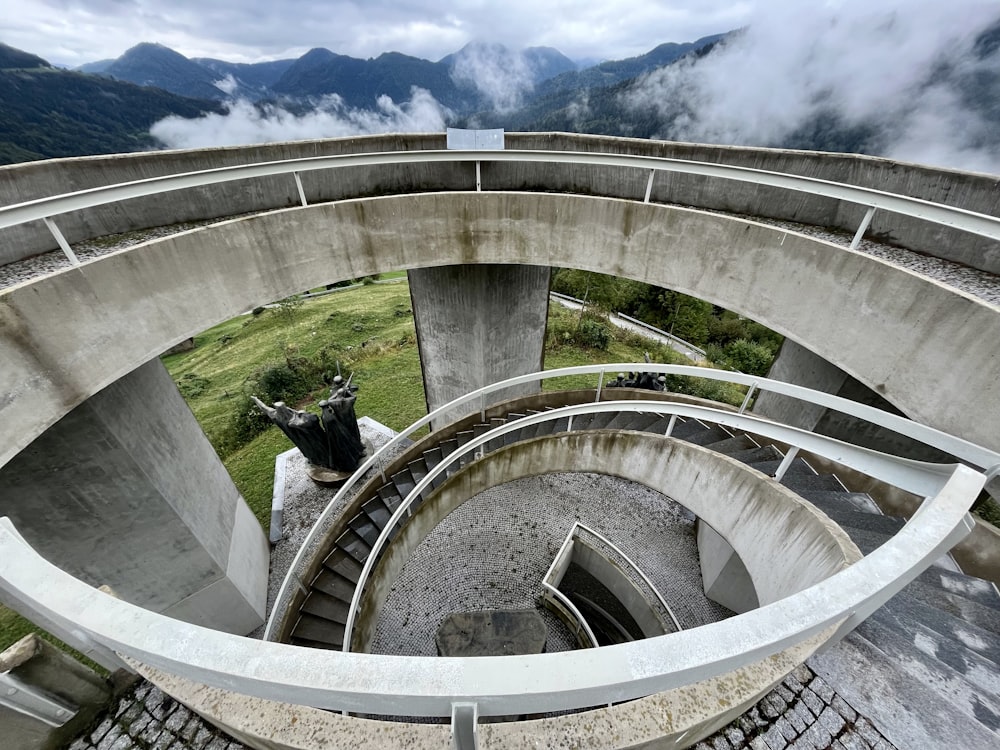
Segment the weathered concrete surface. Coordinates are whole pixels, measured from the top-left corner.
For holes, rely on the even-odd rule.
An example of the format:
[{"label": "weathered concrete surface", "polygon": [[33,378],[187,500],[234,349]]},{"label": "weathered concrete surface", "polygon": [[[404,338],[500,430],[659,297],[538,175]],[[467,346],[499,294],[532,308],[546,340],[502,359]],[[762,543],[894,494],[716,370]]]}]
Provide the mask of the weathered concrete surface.
[{"label": "weathered concrete surface", "polygon": [[29,634],[0,654],[0,673],[12,678],[24,688],[51,699],[62,705],[67,713],[61,726],[55,727],[6,706],[0,705],[0,733],[4,747],[20,750],[56,750],[64,746],[91,722],[96,715],[110,702],[112,695],[111,684],[91,669],[33,634]]},{"label": "weathered concrete surface", "polygon": [[789,490],[733,459],[677,439],[629,431],[566,432],[515,444],[490,455],[489,460],[475,462],[446,480],[413,514],[378,563],[370,577],[352,641],[352,651],[368,651],[379,612],[401,568],[421,540],[451,511],[486,488],[524,477],[569,471],[588,471],[631,480],[657,490],[689,509],[722,536],[742,559],[761,606],[780,600],[834,575],[862,556],[840,527]]},{"label": "weathered concrete surface", "polygon": [[574,196],[488,193],[452,193],[383,198],[293,209],[231,221],[146,244],[9,290],[0,296],[0,386],[1,464],[8,460],[72,407],[170,346],[262,302],[279,299],[317,284],[389,271],[459,263],[516,263],[577,268],[613,274],[676,289],[745,314],[805,345],[878,392],[914,419],[997,450],[1000,436],[988,415],[1000,411],[999,350],[983,343],[1000,340],[1000,309],[872,258],[798,235],[751,222],[677,208]]},{"label": "weathered concrete surface", "polygon": [[[814,652],[833,631],[833,627],[797,646],[725,676],[606,708],[541,720],[479,724],[479,747],[485,750],[518,747],[567,747],[613,749],[657,747],[681,748],[690,746],[735,719]],[[164,673],[149,666],[136,664],[138,671],[158,687],[247,746],[261,750],[317,750],[324,747],[410,748],[439,750],[450,745],[450,726],[406,723],[355,718],[321,710],[260,699],[205,686]]]},{"label": "weathered concrete surface", "polygon": [[[917,460],[945,463],[955,463],[956,459],[938,450],[876,425],[820,406],[770,392],[761,392],[754,403],[753,412],[779,422],[872,449]],[[903,414],[882,396],[865,386],[832,363],[823,359],[790,339],[786,339],[768,374],[769,378],[802,386],[841,397],[898,415]]]},{"label": "weathered concrete surface", "polygon": [[483,656],[499,656],[517,654],[534,654],[543,652],[547,633],[545,623],[535,610],[488,610],[484,611],[456,612],[451,614],[440,625],[435,639],[439,655],[446,657]]},{"label": "weathered concrete surface", "polygon": [[[408,275],[428,411],[433,410],[471,391],[507,378],[539,371],[542,367],[551,271],[547,266],[463,264],[410,270]],[[494,395],[493,401],[539,392],[538,382],[523,385]],[[443,421],[449,422],[479,408],[477,403],[462,412],[457,411]]]},{"label": "weathered concrete surface", "polygon": [[45,557],[92,586],[109,585],[125,600],[180,619],[240,634],[250,632],[264,619],[268,550],[263,533],[162,364],[154,359],[112,384],[69,412],[0,471],[0,516],[9,516],[26,539]]},{"label": "weathered concrete surface", "polygon": [[[902,194],[993,215],[1000,215],[1000,193],[995,176],[952,171],[859,155],[681,143],[562,133],[507,133],[505,138],[507,149],[520,149],[635,154],[723,164],[795,174]],[[0,205],[156,176],[265,161],[368,152],[445,149],[443,134],[386,135],[220,148],[142,153],[50,160],[0,168]],[[298,205],[295,183],[290,175],[199,188],[129,201],[126,210],[111,205],[60,216],[57,222],[69,241],[188,220],[230,216],[251,211]],[[855,231],[865,213],[865,206],[748,184],[681,174],[663,175],[655,179],[651,200],[794,221]],[[431,164],[398,167],[350,168],[335,172],[302,172],[301,180],[310,203],[404,192],[475,189],[474,165]],[[582,167],[539,163],[508,164],[485,161],[482,165],[483,190],[561,191],[643,200],[648,174],[642,169]],[[896,244],[1000,274],[1000,244],[923,222],[877,212],[868,233]],[[0,264],[56,247],[45,227],[35,225],[0,233]]]},{"label": "weathered concrete surface", "polygon": [[708,598],[738,613],[744,613],[759,606],[753,582],[745,566],[739,556],[728,542],[705,522],[699,519],[697,529],[698,549],[705,593]]}]

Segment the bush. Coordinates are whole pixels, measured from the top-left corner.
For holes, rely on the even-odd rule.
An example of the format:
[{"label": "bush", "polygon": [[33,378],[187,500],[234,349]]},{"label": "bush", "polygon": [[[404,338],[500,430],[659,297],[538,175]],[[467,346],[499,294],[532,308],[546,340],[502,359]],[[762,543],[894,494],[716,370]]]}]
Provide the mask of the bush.
[{"label": "bush", "polygon": [[765,376],[769,370],[774,357],[773,352],[765,345],[745,339],[737,339],[724,347],[725,356],[730,366],[739,371],[752,375]]},{"label": "bush", "polygon": [[591,318],[584,318],[577,328],[574,338],[578,345],[588,348],[602,350],[607,350],[610,339],[610,332],[607,326]]}]

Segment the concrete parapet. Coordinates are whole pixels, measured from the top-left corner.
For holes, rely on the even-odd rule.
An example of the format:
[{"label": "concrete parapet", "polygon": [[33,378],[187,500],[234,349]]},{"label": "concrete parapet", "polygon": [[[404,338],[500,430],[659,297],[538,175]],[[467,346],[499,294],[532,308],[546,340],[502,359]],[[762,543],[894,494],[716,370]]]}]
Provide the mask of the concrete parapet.
[{"label": "concrete parapet", "polygon": [[389,271],[461,263],[512,263],[579,268],[622,276],[696,295],[757,320],[803,344],[877,392],[913,418],[995,450],[1000,448],[1000,436],[983,414],[1000,410],[1000,382],[994,376],[995,352],[980,342],[1000,339],[1000,310],[941,284],[825,242],[748,221],[672,207],[575,196],[510,193],[453,193],[383,198],[298,208],[236,220],[154,241],[8,290],[0,296],[0,359],[7,364],[0,376],[1,465],[75,405],[173,344],[260,303],[285,297],[317,284]]},{"label": "concrete parapet", "polygon": [[[629,154],[722,164],[793,174],[896,193],[991,215],[1000,215],[1000,198],[994,176],[943,169],[860,155],[682,143],[564,133],[508,133],[505,137],[507,149],[570,151]],[[444,133],[371,136],[206,149],[166,151],[61,159],[0,167],[0,205],[145,178],[236,165],[319,156],[446,148]],[[291,174],[174,192],[130,201],[126,212],[115,206],[98,207],[59,217],[59,227],[70,242],[117,232],[298,205],[298,191]],[[822,197],[696,175],[672,174],[655,178],[651,200],[840,228],[853,233],[863,218],[866,207]],[[475,189],[475,173],[471,164],[432,164],[343,169],[336,172],[302,172],[303,191],[311,203],[393,193]],[[487,158],[482,165],[483,190],[563,191],[643,200],[648,173],[636,168],[600,168],[540,163],[491,163]],[[876,212],[868,233],[884,241],[1000,274],[1000,243],[922,221]],[[0,264],[55,248],[55,242],[44,226],[27,226],[5,231]]]}]

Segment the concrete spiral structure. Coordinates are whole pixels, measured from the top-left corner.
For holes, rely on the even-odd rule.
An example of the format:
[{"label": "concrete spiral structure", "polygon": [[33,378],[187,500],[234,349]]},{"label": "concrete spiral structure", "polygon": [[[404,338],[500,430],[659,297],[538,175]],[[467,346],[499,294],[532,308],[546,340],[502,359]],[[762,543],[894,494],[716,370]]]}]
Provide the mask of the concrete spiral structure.
[{"label": "concrete spiral structure", "polygon": [[[537,310],[552,266],[592,270],[677,289],[761,321],[798,344],[796,372],[810,384],[834,372],[850,377],[913,419],[956,437],[937,446],[980,470],[957,469],[931,493],[944,496],[938,543],[950,547],[963,532],[963,512],[995,468],[1000,438],[990,414],[1000,413],[999,305],[843,246],[868,232],[915,251],[1000,274],[1000,200],[995,179],[855,156],[671,144],[559,134],[516,134],[507,136],[507,153],[446,152],[442,136],[395,136],[53,161],[0,169],[1,260],[13,268],[31,256],[63,245],[68,267],[0,291],[0,515],[11,516],[17,529],[2,532],[6,550],[26,541],[66,571],[92,584],[109,583],[127,602],[195,624],[241,634],[263,621],[267,542],[156,359],[158,353],[206,328],[255,306],[325,283],[400,269],[416,271],[414,303],[429,403],[434,408],[460,392],[538,369],[545,316]],[[392,664],[357,655],[319,659],[311,670],[283,644],[259,644],[258,659],[223,635],[152,621],[143,644],[102,630],[98,609],[74,583],[33,560],[22,571],[8,559],[3,590],[29,615],[107,665],[121,664],[118,653],[160,672],[160,684],[192,701],[190,679],[295,704],[305,726],[336,724],[343,736],[366,737],[365,725],[305,707],[369,711],[393,673]],[[510,662],[470,672],[429,667],[419,691],[400,694],[407,715],[452,715],[460,734],[474,731],[476,714],[520,713],[551,684],[540,677],[520,701],[503,692],[515,666]],[[623,669],[611,655],[580,666],[556,659],[580,686],[548,704],[552,710],[654,694],[676,684],[645,663],[653,652],[625,648]],[[766,687],[859,618],[833,615],[796,639],[759,651]],[[71,245],[95,237],[188,222],[204,225],[79,263]],[[681,728],[653,727],[622,742],[692,743],[729,715],[729,708]],[[847,234],[842,246],[748,217],[843,229]],[[462,314],[476,322],[471,332],[452,331],[454,294],[467,306],[473,288],[497,289]],[[400,726],[393,737],[430,745],[448,741],[448,727]],[[616,721],[638,725],[653,696],[596,718],[612,732]],[[465,377],[452,348],[457,336],[469,360],[488,362],[494,348],[505,356]],[[147,623],[128,603],[106,606],[127,624]],[[190,646],[187,668],[180,670],[168,644],[178,637]],[[540,268],[541,274],[502,278],[494,265]],[[857,560],[848,542],[840,559],[812,584]],[[707,688],[712,694],[735,691],[742,678],[729,676]],[[507,742],[515,736],[490,728],[481,741]],[[730,706],[742,706],[761,691],[741,692]],[[745,627],[767,629],[767,616],[758,615]],[[67,628],[69,610],[88,624]],[[232,673],[224,655],[245,662]],[[625,687],[602,695],[609,681]],[[220,705],[233,700],[209,689]],[[499,310],[512,325],[496,325]]]}]

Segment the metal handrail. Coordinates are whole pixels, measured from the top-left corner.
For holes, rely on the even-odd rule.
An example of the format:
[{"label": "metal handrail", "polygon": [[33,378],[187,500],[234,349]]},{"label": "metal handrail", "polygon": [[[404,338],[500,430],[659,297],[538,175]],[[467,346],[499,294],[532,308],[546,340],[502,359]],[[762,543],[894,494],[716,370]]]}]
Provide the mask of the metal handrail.
[{"label": "metal handrail", "polygon": [[602,543],[609,547],[622,558],[629,568],[639,575],[647,587],[653,594],[667,613],[676,630],[679,631],[683,629],[671,608],[656,587],[645,573],[621,548],[599,532],[578,522],[574,525],[595,537]]},{"label": "metal handrail", "polygon": [[245,179],[335,168],[446,162],[518,162],[563,163],[691,174],[750,183],[825,196],[932,222],[993,239],[1000,239],[1000,218],[925,200],[872,189],[779,172],[706,162],[650,156],[563,151],[527,150],[480,151],[475,150],[421,150],[311,157],[233,166],[155,177],[32,200],[0,208],[0,229],[31,221],[44,220],[63,213],[160,193]]},{"label": "metal handrail", "polygon": [[605,371],[644,371],[670,375],[679,375],[731,382],[807,401],[872,423],[908,436],[983,469],[1000,465],[1000,454],[938,430],[848,399],[812,390],[789,383],[732,372],[692,366],[645,363],[612,363],[561,368],[514,377],[477,390],[453,400],[419,419],[384,445],[363,463],[345,482],[318,517],[292,562],[276,596],[264,635],[265,640],[273,640],[280,621],[279,613],[291,598],[291,592],[297,589],[296,575],[300,573],[310,549],[324,532],[324,528],[342,501],[371,468],[382,465],[383,458],[416,431],[439,417],[445,416],[457,407],[472,405],[476,410],[489,394],[520,384],[573,375],[599,374],[602,385]]},{"label": "metal handrail", "polygon": [[940,491],[951,475],[950,466],[917,461],[889,455],[803,430],[750,416],[701,406],[671,402],[630,400],[626,401],[606,401],[563,407],[523,417],[499,426],[471,439],[429,470],[414,486],[393,513],[372,545],[355,586],[344,627],[343,652],[350,652],[352,636],[365,586],[395,527],[411,513],[411,507],[432,482],[452,465],[485,444],[508,433],[548,421],[602,412],[649,412],[698,419],[754,433],[824,456],[841,464],[920,496],[931,496]]},{"label": "metal handrail", "polygon": [[923,504],[908,524],[880,548],[835,575],[791,596],[739,616],[677,633],[595,649],[528,656],[457,658],[422,658],[334,652],[252,640],[175,620],[101,593],[45,560],[19,536],[8,519],[0,519],[0,589],[12,600],[46,614],[67,633],[134,658],[139,662],[207,685],[285,703],[368,713],[416,716],[448,716],[455,702],[476,702],[480,715],[506,715],[579,708],[644,696],[728,673],[780,652],[836,626],[847,630],[868,616],[973,528],[966,509],[983,485],[984,476],[957,464],[940,492]]}]

